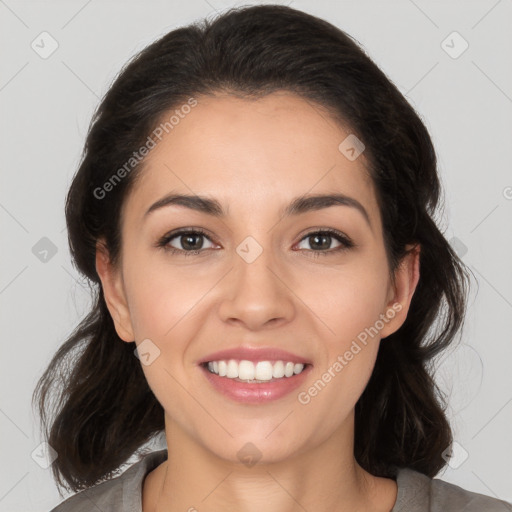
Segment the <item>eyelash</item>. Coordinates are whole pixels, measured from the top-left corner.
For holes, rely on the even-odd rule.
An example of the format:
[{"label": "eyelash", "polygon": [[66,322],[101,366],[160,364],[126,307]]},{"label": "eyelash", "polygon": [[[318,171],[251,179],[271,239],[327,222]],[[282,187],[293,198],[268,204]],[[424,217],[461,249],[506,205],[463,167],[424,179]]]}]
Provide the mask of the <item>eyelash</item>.
[{"label": "eyelash", "polygon": [[[188,251],[177,249],[168,245],[171,240],[183,235],[201,235],[207,238],[211,241],[207,233],[199,228],[183,228],[179,230],[165,235],[156,243],[156,247],[175,255],[182,255],[186,257],[191,256],[198,255],[208,249]],[[328,250],[320,250],[316,251],[312,249],[306,251],[313,253],[313,257],[326,256],[330,254],[334,254],[345,251],[356,247],[353,241],[348,237],[339,231],[329,228],[316,231],[312,231],[303,236],[299,242],[316,235],[327,235],[335,239],[341,243],[340,247]]]}]

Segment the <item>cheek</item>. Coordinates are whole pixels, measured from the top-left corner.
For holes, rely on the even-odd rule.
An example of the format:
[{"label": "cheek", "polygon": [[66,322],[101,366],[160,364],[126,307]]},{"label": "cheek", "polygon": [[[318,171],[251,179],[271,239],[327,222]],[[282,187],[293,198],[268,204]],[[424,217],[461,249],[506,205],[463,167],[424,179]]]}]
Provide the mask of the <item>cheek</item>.
[{"label": "cheek", "polygon": [[137,261],[135,257],[126,270],[127,294],[130,307],[130,315],[135,333],[137,339],[152,338],[156,340],[174,339],[179,340],[175,333],[186,325],[190,325],[191,321],[198,310],[202,299],[216,281],[215,277],[210,274],[200,275],[189,270],[185,271],[177,267],[168,266],[159,262],[152,261],[144,265],[144,270],[136,265]]},{"label": "cheek", "polygon": [[207,422],[208,418],[203,418],[204,412],[190,397],[185,390],[187,383],[190,361],[185,361],[188,345],[203,324],[194,318],[201,313],[201,299],[216,282],[212,277],[196,278],[188,272],[159,263],[154,262],[138,265],[143,261],[132,257],[126,264],[126,290],[130,307],[130,315],[137,343],[149,339],[156,345],[158,354],[150,364],[143,364],[142,368],[149,386],[159,402],[166,411],[172,411],[173,419],[184,425],[190,423],[190,415],[197,415]]},{"label": "cheek", "polygon": [[[288,299],[296,304],[297,311],[302,311],[301,318],[307,323],[317,323],[318,336],[324,339],[322,350],[327,350],[332,357],[344,352],[353,340],[373,326],[383,311],[387,289],[387,269],[375,258],[363,257],[350,258],[346,265],[331,266],[314,263],[289,269],[285,279],[293,293],[284,291],[279,287],[282,293],[290,293]],[[162,255],[150,257],[132,251],[130,258],[125,261],[125,281],[133,329],[138,341],[148,338],[165,347],[166,351],[184,351],[179,340],[192,340],[212,304],[208,302],[215,294],[215,287],[227,269],[204,264],[179,266],[168,264]]]},{"label": "cheek", "polygon": [[362,260],[354,264],[347,265],[323,274],[311,274],[302,276],[299,294],[324,323],[328,327],[326,339],[332,349],[341,350],[361,333],[372,327],[379,320],[379,315],[385,311],[386,299],[388,291],[388,280],[387,269],[377,262]]},{"label": "cheek", "polygon": [[[356,265],[342,269],[329,279],[316,280],[316,287],[311,287],[315,292],[309,294],[308,304],[313,304],[316,312],[328,329],[322,331],[327,333],[324,339],[325,356],[315,370],[314,389],[307,390],[302,403],[311,400],[320,410],[332,408],[337,413],[329,416],[333,422],[341,420],[356,403],[363,391],[372,373],[380,342],[380,331],[385,324],[381,321],[381,314],[385,313],[386,298],[388,289],[387,270],[379,265],[361,262],[361,265]],[[311,276],[303,286],[310,285]]]}]

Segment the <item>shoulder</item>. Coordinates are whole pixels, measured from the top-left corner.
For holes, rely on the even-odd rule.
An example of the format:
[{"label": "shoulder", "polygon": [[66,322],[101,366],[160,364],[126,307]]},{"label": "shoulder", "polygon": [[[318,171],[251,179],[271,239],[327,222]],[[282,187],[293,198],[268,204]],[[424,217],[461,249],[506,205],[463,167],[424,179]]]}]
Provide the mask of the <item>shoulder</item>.
[{"label": "shoulder", "polygon": [[145,476],[167,458],[167,449],[149,453],[130,467],[120,475],[77,493],[68,498],[49,512],[87,512],[100,510],[104,512],[140,512],[142,507],[142,484]]},{"label": "shoulder", "polygon": [[466,490],[458,486],[439,479],[433,479],[419,472],[406,468],[398,469],[397,481],[398,491],[397,500],[392,512],[439,512],[448,510],[452,512],[462,511],[467,512],[512,512],[512,504],[492,497]]},{"label": "shoulder", "polygon": [[483,510],[487,512],[512,512],[512,504],[506,502],[492,497],[466,490],[458,486],[439,479],[433,479],[431,482],[431,489],[432,503],[436,504],[439,510],[457,510],[458,507],[465,512],[479,512]]}]

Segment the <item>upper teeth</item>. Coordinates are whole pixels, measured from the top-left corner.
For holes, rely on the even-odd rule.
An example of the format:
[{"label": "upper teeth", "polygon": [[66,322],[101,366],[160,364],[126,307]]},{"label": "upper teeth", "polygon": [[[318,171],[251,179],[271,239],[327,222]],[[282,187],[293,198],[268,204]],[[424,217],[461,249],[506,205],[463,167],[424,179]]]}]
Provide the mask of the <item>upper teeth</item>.
[{"label": "upper teeth", "polygon": [[267,361],[260,361],[255,364],[251,361],[245,360],[237,361],[232,359],[228,360],[212,361],[208,362],[208,369],[213,373],[215,373],[222,377],[233,378],[238,378],[242,380],[255,380],[268,381],[274,378],[290,377],[296,374],[301,373],[304,368],[304,364],[298,363],[278,361],[274,363]]}]

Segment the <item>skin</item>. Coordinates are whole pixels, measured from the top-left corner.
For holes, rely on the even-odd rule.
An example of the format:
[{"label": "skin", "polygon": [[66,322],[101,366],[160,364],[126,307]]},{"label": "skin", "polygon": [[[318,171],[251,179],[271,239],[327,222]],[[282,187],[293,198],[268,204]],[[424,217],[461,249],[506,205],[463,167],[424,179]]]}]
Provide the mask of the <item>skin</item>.
[{"label": "skin", "polygon": [[[117,332],[124,341],[139,343],[148,338],[161,350],[152,364],[142,366],[149,385],[165,411],[165,433],[170,458],[146,476],[142,494],[144,512],[200,510],[248,511],[391,511],[397,497],[395,480],[375,477],[361,468],[354,458],[354,408],[371,375],[380,342],[403,324],[419,277],[419,247],[406,256],[391,282],[384,246],[381,219],[373,184],[366,172],[364,154],[351,162],[337,148],[349,133],[318,107],[290,93],[278,92],[254,101],[224,95],[198,98],[198,105],[147,155],[141,180],[124,202],[122,214],[122,257],[118,268],[111,265],[101,239],[97,247],[96,266]],[[306,406],[297,401],[297,391],[267,404],[240,404],[212,389],[196,362],[214,351],[241,346],[279,347],[309,359],[314,366],[302,391],[307,390],[349,348],[353,340],[396,304],[402,308]],[[295,197],[308,193],[341,192],[358,200],[368,212],[371,227],[355,208],[337,205],[287,218],[278,213]],[[223,220],[173,204],[143,217],[150,205],[170,192],[196,194],[218,199],[228,214]],[[207,231],[201,255],[175,255],[154,246],[159,239],[173,230],[184,227],[202,228]],[[343,232],[357,247],[337,252],[340,243],[333,237],[326,255],[314,256],[319,249],[307,234],[329,227]],[[250,264],[238,255],[235,248],[249,235],[264,249],[260,256]],[[249,441],[262,453],[257,465],[249,467],[241,462],[236,453]],[[187,240],[179,236],[168,243],[184,252]]]}]

